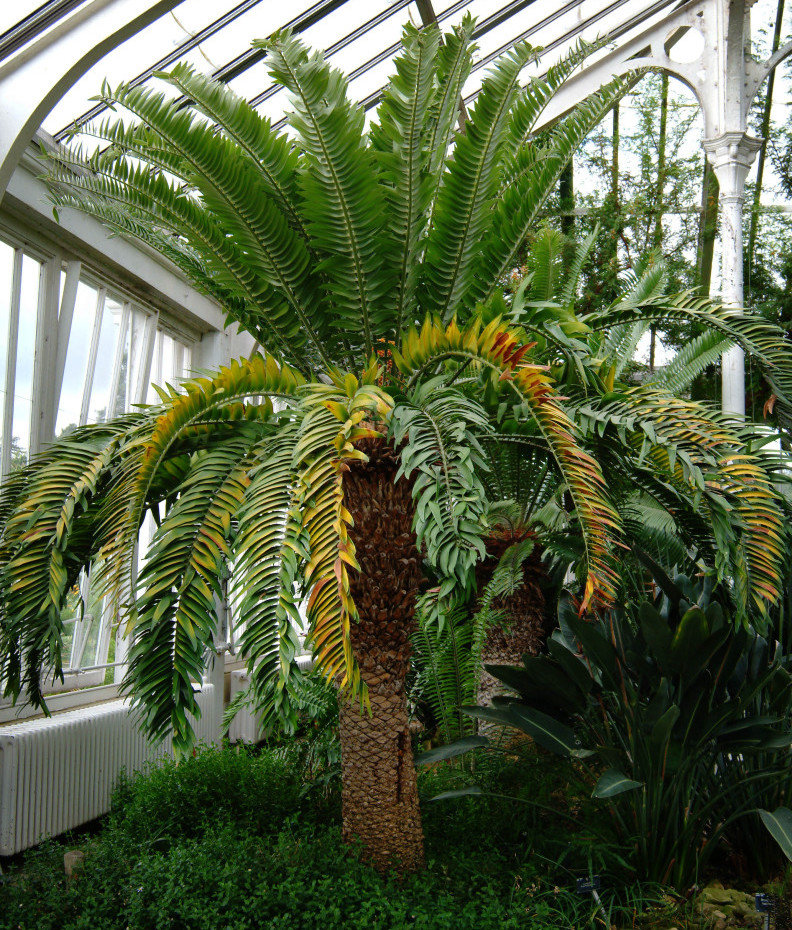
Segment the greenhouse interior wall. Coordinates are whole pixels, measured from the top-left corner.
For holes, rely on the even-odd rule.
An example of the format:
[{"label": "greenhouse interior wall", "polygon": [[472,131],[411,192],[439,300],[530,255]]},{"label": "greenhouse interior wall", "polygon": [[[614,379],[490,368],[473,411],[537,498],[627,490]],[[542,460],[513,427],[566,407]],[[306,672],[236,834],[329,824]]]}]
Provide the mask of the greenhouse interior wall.
[{"label": "greenhouse interior wall", "polygon": [[[0,377],[3,381],[0,479],[68,429],[119,414],[156,399],[152,384],[176,384],[183,376],[251,354],[257,347],[250,336],[225,327],[222,307],[194,290],[177,268],[152,250],[107,232],[97,221],[68,209],[55,214],[41,179],[38,152],[69,142],[103,108],[88,101],[106,71],[111,77],[149,79],[155,70],[192,55],[226,30],[246,33],[246,14],[266,5],[267,30],[286,25],[279,5],[246,0],[218,17],[218,4],[192,4],[210,23],[178,39],[157,62],[136,39],[148,38],[180,4],[175,0],[49,0],[0,33]],[[743,305],[742,215],[746,177],[760,145],[747,126],[750,105],[764,80],[792,51],[785,45],[763,62],[750,57],[752,4],[746,0],[703,0],[648,2],[444,2],[348,3],[323,1],[296,12],[289,25],[325,47],[324,31],[339,37],[327,49],[354,70],[351,90],[367,109],[376,103],[382,63],[389,67],[402,21],[455,23],[467,9],[479,16],[480,55],[465,104],[473,101],[481,68],[520,38],[544,46],[538,73],[580,38],[606,41],[554,99],[543,120],[554,121],[607,79],[634,69],[662,70],[684,83],[697,98],[704,124],[703,146],[720,183],[721,211],[719,296],[728,307]],[[64,683],[53,683],[48,701],[52,717],[0,700],[0,856],[14,853],[44,836],[88,820],[107,809],[108,789],[92,804],[75,803],[70,816],[54,815],[52,785],[67,768],[89,782],[88,749],[58,754],[57,737],[78,719],[93,725],[101,743],[124,740],[104,723],[109,712],[129,714],[119,695],[126,644],[117,620],[117,604],[92,594],[89,573],[75,593],[69,661]],[[220,604],[216,654],[207,661],[203,740],[219,741],[222,708],[245,674],[234,654],[233,631]],[[236,57],[213,72],[276,118],[284,106],[236,34]],[[737,348],[723,360],[723,411],[737,417],[745,414],[744,359]],[[146,751],[130,737],[128,756],[105,757],[98,742],[91,751],[104,769],[139,763]],[[52,765],[29,757],[25,742],[47,738]],[[237,725],[240,737],[261,736],[253,719]],[[19,828],[25,817],[34,827]],[[60,113],[60,125],[48,117]]]}]

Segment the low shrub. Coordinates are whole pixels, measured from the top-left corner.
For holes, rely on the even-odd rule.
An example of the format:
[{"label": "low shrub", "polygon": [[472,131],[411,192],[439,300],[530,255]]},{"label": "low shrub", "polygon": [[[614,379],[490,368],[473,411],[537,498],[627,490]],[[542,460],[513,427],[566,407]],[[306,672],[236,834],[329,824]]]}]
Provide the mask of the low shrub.
[{"label": "low shrub", "polygon": [[[519,747],[476,759],[475,774],[504,795],[518,785],[542,807],[491,797],[486,804],[423,804],[428,866],[424,873],[404,879],[376,873],[341,842],[338,795],[306,792],[295,762],[269,749],[257,755],[207,749],[177,766],[169,762],[139,777],[124,780],[114,798],[113,811],[97,833],[43,844],[7,873],[0,897],[0,930],[232,930],[366,927],[393,930],[404,927],[549,930],[586,926],[592,904],[571,894],[576,870],[585,872],[591,859],[589,835],[583,826],[573,831],[553,813],[580,809],[577,776],[561,776],[559,764],[545,755]],[[610,919],[619,926],[634,926],[635,914],[647,904],[647,895],[639,888],[605,896]],[[460,777],[454,767],[444,766],[420,776],[424,795],[452,789]],[[79,842],[85,853],[84,864],[70,880],[63,875],[63,852]],[[568,862],[557,865],[565,849]],[[650,888],[649,900],[659,896]]]},{"label": "low shrub", "polygon": [[338,797],[331,796],[311,797],[310,804],[304,800],[305,788],[299,773],[299,760],[285,749],[275,752],[251,753],[245,750],[204,748],[178,764],[169,759],[146,772],[144,777],[123,777],[113,797],[109,828],[120,835],[130,837],[139,845],[168,843],[172,838],[199,838],[217,823],[234,822],[239,829],[267,835],[278,829],[285,819],[299,812],[306,819],[329,822],[335,820],[339,807]]}]

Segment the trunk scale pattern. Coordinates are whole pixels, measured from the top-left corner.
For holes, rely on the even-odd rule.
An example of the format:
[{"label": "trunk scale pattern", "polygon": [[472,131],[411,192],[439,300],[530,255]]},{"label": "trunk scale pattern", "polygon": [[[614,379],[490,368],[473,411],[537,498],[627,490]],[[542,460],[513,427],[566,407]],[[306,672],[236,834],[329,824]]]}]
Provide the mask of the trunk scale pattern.
[{"label": "trunk scale pattern", "polygon": [[342,763],[342,814],[344,839],[362,842],[364,854],[380,871],[392,867],[415,872],[424,865],[423,838],[406,703],[405,679],[410,659],[410,636],[414,629],[415,601],[421,578],[420,556],[412,528],[413,508],[410,482],[403,478],[395,482],[400,457],[383,439],[361,441],[358,447],[370,457],[368,463],[354,463],[344,477],[345,505],[355,521],[350,533],[362,571],[350,574],[350,588],[361,620],[351,630],[353,650],[369,694],[371,712],[350,701],[342,704],[340,719]]}]

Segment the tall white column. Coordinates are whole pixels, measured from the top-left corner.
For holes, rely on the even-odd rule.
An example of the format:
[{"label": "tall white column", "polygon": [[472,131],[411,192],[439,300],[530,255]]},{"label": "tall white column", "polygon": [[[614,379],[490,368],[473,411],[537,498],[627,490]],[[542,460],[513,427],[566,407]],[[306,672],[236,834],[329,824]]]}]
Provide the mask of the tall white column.
[{"label": "tall white column", "polygon": [[[744,298],[743,273],[743,209],[746,177],[762,142],[741,131],[725,132],[714,139],[704,139],[703,145],[720,185],[720,203],[721,279],[720,298],[726,308],[742,310]],[[722,356],[722,408],[724,413],[740,418],[745,417],[745,369],[744,352],[739,346],[735,346]]]}]

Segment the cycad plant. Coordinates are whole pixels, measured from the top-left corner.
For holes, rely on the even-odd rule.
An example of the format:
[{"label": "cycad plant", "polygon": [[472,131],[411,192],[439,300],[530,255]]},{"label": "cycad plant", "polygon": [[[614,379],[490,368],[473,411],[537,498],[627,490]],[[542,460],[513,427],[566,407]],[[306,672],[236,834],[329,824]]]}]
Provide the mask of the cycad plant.
[{"label": "cycad plant", "polygon": [[[764,606],[774,599],[786,540],[781,513],[787,508],[779,483],[787,472],[776,456],[750,454],[767,440],[749,424],[733,424],[706,404],[692,403],[683,396],[693,379],[735,342],[750,346],[770,378],[778,382],[787,408],[790,357],[780,331],[749,315],[728,314],[688,295],[667,296],[663,264],[655,257],[624,276],[614,303],[595,312],[579,310],[579,276],[595,236],[580,244],[574,263],[563,262],[563,238],[548,225],[532,238],[525,272],[511,277],[512,296],[501,304],[503,315],[521,323],[536,342],[532,352],[547,363],[584,448],[598,462],[622,525],[618,601],[625,604],[644,598],[660,565],[697,574],[715,571],[731,597],[733,614],[742,623],[771,624]],[[495,431],[481,437],[487,464],[482,480],[489,505],[485,558],[475,568],[476,592],[458,591],[456,599],[438,599],[436,588],[421,599],[416,647],[417,674],[412,696],[420,707],[429,709],[438,737],[446,743],[474,731],[460,707],[478,692],[477,704],[486,704],[502,687],[485,669],[486,665],[519,664],[526,654],[535,655],[546,639],[546,591],[557,591],[585,557],[573,507],[548,449],[539,443],[531,423],[516,420],[503,405]],[[668,364],[637,386],[630,374],[640,336],[681,317],[710,327],[691,341]],[[506,589],[494,597],[491,579],[510,580]]]},{"label": "cycad plant", "polygon": [[[539,79],[522,82],[535,50],[518,43],[488,72],[463,130],[456,132],[461,90],[471,67],[473,21],[467,18],[453,33],[407,28],[395,71],[368,133],[362,110],[348,100],[346,79],[288,33],[263,42],[271,75],[290,94],[289,134],[278,132],[242,100],[183,65],[164,76],[169,96],[141,87],[104,88],[108,104],[133,116],[96,125],[97,152],[61,151],[47,169],[56,204],[83,210],[162,251],[260,342],[263,353],[161,392],[161,403],[59,439],[5,488],[0,505],[1,676],[8,692],[42,705],[42,669],[61,674],[62,601],[85,565],[110,595],[126,599],[131,644],[126,684],[150,733],[189,749],[196,687],[214,631],[214,594],[228,573],[256,698],[287,718],[297,666],[299,607],[306,605],[309,643],[318,665],[348,693],[341,712],[344,835],[361,841],[373,864],[419,868],[423,847],[404,691],[416,597],[425,557],[445,594],[467,585],[482,550],[484,499],[479,436],[491,432],[494,412],[506,405],[515,421],[529,423],[569,492],[585,547],[582,606],[610,601],[617,581],[611,546],[620,526],[596,462],[583,450],[545,366],[535,360],[525,332],[486,309],[575,147],[625,88],[621,80],[607,86],[533,144],[530,129],[555,91],[587,54],[582,46]],[[150,511],[158,525],[138,578],[129,578],[142,520]]]},{"label": "cycad plant", "polygon": [[[690,293],[667,296],[664,263],[653,255],[625,275],[616,299],[609,305],[583,311],[578,305],[579,277],[598,233],[579,245],[574,262],[566,261],[563,236],[546,226],[533,239],[525,270],[511,298],[494,297],[506,319],[516,321],[537,343],[533,353],[548,363],[556,389],[565,396],[564,405],[587,452],[598,462],[622,521],[626,545],[648,553],[664,564],[695,572],[714,567],[721,581],[728,581],[736,616],[743,622],[763,616],[767,602],[777,596],[779,567],[786,547],[781,495],[777,492],[778,464],[768,455],[751,453],[764,444],[754,424],[731,420],[707,404],[693,401],[684,395],[695,377],[735,343],[749,351],[778,399],[782,422],[787,422],[792,408],[792,358],[783,331],[753,314],[720,309]],[[556,519],[546,526],[544,543],[557,548],[557,530],[575,516],[554,469],[548,469],[546,452],[537,446],[533,432],[503,408],[497,432],[487,439],[491,466],[486,487],[491,500],[512,501],[533,520],[539,508],[556,499]],[[681,320],[703,329],[664,367],[637,381],[631,371],[637,346],[645,332]],[[567,560],[574,563],[577,553],[570,546]],[[538,467],[525,469],[529,456]]]}]

